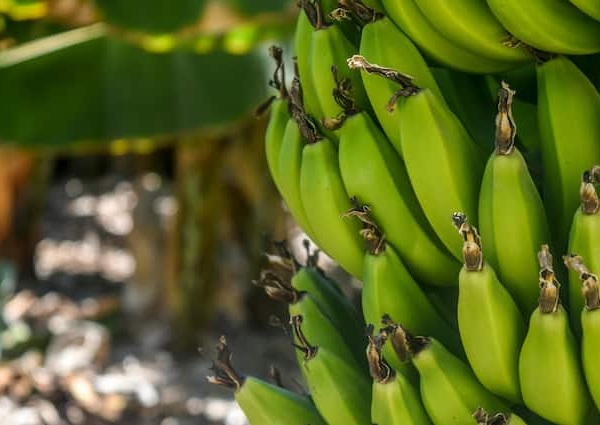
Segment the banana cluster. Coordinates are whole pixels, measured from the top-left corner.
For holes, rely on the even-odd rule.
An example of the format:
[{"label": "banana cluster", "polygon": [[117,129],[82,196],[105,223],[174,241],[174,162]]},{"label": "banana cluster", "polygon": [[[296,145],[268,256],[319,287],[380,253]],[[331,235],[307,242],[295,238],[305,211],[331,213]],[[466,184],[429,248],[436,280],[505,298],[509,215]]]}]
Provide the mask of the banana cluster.
[{"label": "banana cluster", "polygon": [[[263,108],[272,107],[266,139],[266,156],[272,178],[296,221],[316,245],[362,282],[362,315],[318,266],[318,253],[307,252],[308,262],[302,267],[281,243],[257,282],[271,298],[287,303],[296,354],[310,397],[234,372],[224,338],[220,343],[211,381],[233,388],[252,425],[443,425],[600,424],[600,289],[596,273],[600,273],[600,95],[587,74],[586,58],[565,55],[588,55],[600,52],[600,3],[596,0],[462,0],[301,0],[295,39],[295,73],[288,89],[280,49],[270,49],[277,66],[270,83],[279,91]],[[551,252],[565,254],[556,269]]]}]

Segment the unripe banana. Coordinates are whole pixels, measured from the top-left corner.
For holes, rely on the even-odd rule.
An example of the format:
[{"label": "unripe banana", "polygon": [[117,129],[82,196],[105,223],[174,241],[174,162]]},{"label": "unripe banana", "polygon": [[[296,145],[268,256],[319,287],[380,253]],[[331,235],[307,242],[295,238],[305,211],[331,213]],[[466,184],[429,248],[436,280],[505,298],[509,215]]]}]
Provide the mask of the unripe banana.
[{"label": "unripe banana", "polygon": [[512,116],[511,104],[514,93],[504,81],[499,91],[498,112],[496,119],[495,150],[488,161],[482,182],[479,200],[479,222],[486,259],[497,273],[501,281],[517,303],[520,309],[527,318],[536,307],[539,290],[529,283],[536,280],[539,269],[537,264],[536,251],[541,244],[549,242],[549,232],[544,206],[522,156],[515,146],[516,125]]},{"label": "unripe banana", "polygon": [[455,69],[473,73],[492,73],[511,68],[511,62],[499,61],[474,53],[458,46],[441,34],[418,7],[414,0],[382,0],[383,5],[389,17],[429,56]]},{"label": "unripe banana", "polygon": [[[382,234],[374,235],[379,229],[371,227],[369,231],[369,239],[375,239],[369,252],[365,254],[364,265],[362,299],[363,313],[367,323],[377,323],[383,315],[389,315],[400,323],[421,333],[435,336],[457,355],[463,354],[459,337],[455,331],[448,325],[428,299],[424,292],[414,280],[393,248],[384,241]],[[394,359],[388,356],[388,361]]]},{"label": "unripe banana", "polygon": [[594,0],[571,0],[569,1],[586,14],[591,17],[600,22],[600,3]]},{"label": "unripe banana", "polygon": [[542,144],[541,149],[542,156],[544,197],[556,247],[561,253],[566,250],[568,233],[573,215],[580,203],[575,189],[579,186],[581,174],[600,162],[600,119],[600,95],[584,74],[566,57],[558,57],[538,66],[538,114]]},{"label": "unripe banana", "polygon": [[371,383],[356,367],[354,363],[348,363],[325,347],[311,345],[303,333],[303,316],[292,316],[292,324],[296,340],[300,342],[295,347],[302,352],[303,356],[301,367],[313,400],[319,411],[329,425],[364,425],[370,423]]},{"label": "unripe banana", "polygon": [[[364,356],[364,340],[359,346],[351,348],[339,329],[338,324],[332,319],[327,310],[311,293],[297,290],[293,285],[287,282],[275,273],[263,271],[260,280],[256,284],[264,289],[267,295],[273,299],[289,303],[289,316],[302,315],[304,319],[304,332],[311,341],[320,346],[326,346],[328,350],[334,353],[345,361],[366,367]],[[292,277],[292,282],[308,278],[302,269]],[[350,329],[357,331],[362,335],[361,329]],[[300,353],[297,353],[300,361]],[[299,344],[300,340],[295,342]]]},{"label": "unripe banana", "polygon": [[600,51],[600,24],[580,11],[566,0],[529,0],[525,2],[518,0],[487,0],[488,6],[507,30],[518,39],[540,50],[554,53],[575,54],[587,54]]},{"label": "unripe banana", "polygon": [[600,288],[597,276],[589,272],[588,268],[583,263],[583,258],[577,254],[563,257],[566,265],[573,272],[579,274],[580,284],[580,290],[583,294],[584,304],[580,316],[582,332],[581,349],[581,356],[584,374],[589,390],[597,408],[600,409],[600,364],[598,361],[598,353],[600,353]]},{"label": "unripe banana", "polygon": [[[600,201],[593,183],[596,178],[600,184],[600,166],[595,166],[589,171],[584,172],[580,189],[581,204],[574,215],[571,227],[568,252],[577,254],[584,258],[587,265],[593,271],[600,270],[600,252],[598,235],[600,235]],[[577,336],[581,337],[581,314],[584,304],[584,299],[582,295],[579,274],[573,270],[569,270],[569,314],[573,331]]]},{"label": "unripe banana", "polygon": [[232,354],[227,345],[225,337],[221,337],[218,347],[218,358],[213,363],[212,371],[216,374],[207,378],[209,382],[231,388],[235,390],[235,398],[251,425],[279,425],[283,424],[296,425],[327,425],[308,397],[299,395],[284,388],[273,385],[254,377],[238,376],[231,364]]},{"label": "unripe banana", "polygon": [[465,211],[468,215],[476,217],[480,179],[483,171],[481,153],[457,118],[447,106],[445,102],[428,89],[419,89],[405,76],[391,69],[371,64],[362,56],[356,55],[347,61],[350,67],[376,74],[397,82],[403,86],[389,102],[388,106],[393,109],[396,99],[402,98],[398,108],[403,156],[410,180],[423,211],[438,236],[451,253],[460,261],[462,249],[461,243],[457,240],[454,228],[449,217],[453,211]]},{"label": "unripe banana", "polygon": [[515,63],[524,62],[533,60],[531,53],[523,46],[518,44],[514,47],[510,47],[511,36],[492,13],[485,2],[477,0],[466,0],[451,3],[444,0],[415,0],[415,2],[431,24],[444,36],[461,48],[490,59]]},{"label": "unripe banana", "polygon": [[519,352],[525,335],[525,322],[515,302],[499,280],[493,268],[483,260],[480,238],[476,229],[468,224],[464,215],[456,212],[453,216],[455,224],[464,240],[464,265],[460,273],[459,282],[458,318],[461,340],[470,364],[479,381],[491,392],[516,403],[521,403],[518,369]]},{"label": "unripe banana", "polygon": [[491,411],[508,411],[507,405],[486,389],[477,379],[467,364],[452,354],[439,342],[433,338],[411,335],[402,326],[388,323],[385,331],[396,335],[392,342],[400,358],[410,359],[419,371],[421,399],[432,422],[436,425],[468,424],[473,422],[472,414],[478,406]]},{"label": "unripe banana", "polygon": [[371,324],[368,331],[369,344],[366,351],[371,375],[373,379],[371,413],[371,419],[374,424],[381,425],[430,425],[431,423],[423,406],[417,389],[401,374],[395,372],[387,363],[382,355],[382,347],[387,340],[381,333],[376,336],[372,335],[373,328]]},{"label": "unripe banana", "polygon": [[270,107],[271,113],[265,136],[265,150],[267,162],[269,170],[277,189],[281,192],[279,180],[279,155],[283,140],[286,127],[290,117],[287,91],[285,85],[285,70],[282,55],[282,49],[273,45],[269,50],[270,54],[274,59],[276,63],[276,69],[270,82],[272,86],[278,90],[278,96],[272,98],[261,108]]},{"label": "unripe banana", "polygon": [[519,374],[523,401],[528,408],[542,417],[560,425],[586,425],[586,416],[592,405],[581,369],[577,344],[569,327],[567,315],[559,301],[559,289],[560,285],[556,279],[552,265],[552,258],[547,245],[543,245],[538,257],[541,269],[539,276],[541,291],[538,307],[531,316],[528,330],[521,351],[519,361]]},{"label": "unripe banana", "polygon": [[[434,78],[421,54],[410,39],[387,17],[374,17],[374,21],[364,26],[362,33],[360,47],[360,54],[374,63],[384,63],[391,68],[399,70],[414,77],[416,86],[430,89],[441,98],[442,94]],[[390,112],[385,107],[391,97],[397,92],[398,84],[368,73],[361,73],[364,86],[376,117],[386,135],[398,153],[402,156],[400,138],[400,119],[398,111]]]},{"label": "unripe banana", "polygon": [[354,220],[341,219],[342,215],[352,207],[341,179],[337,153],[332,142],[326,138],[318,142],[305,146],[302,155],[302,164],[300,176],[300,191],[303,204],[306,210],[306,215],[311,227],[319,236],[319,246],[326,253],[334,259],[346,270],[357,278],[361,278],[364,251],[362,242],[359,235],[360,226]]},{"label": "unripe banana", "polygon": [[386,239],[396,250],[409,270],[421,281],[430,285],[441,286],[453,286],[457,284],[456,277],[460,266],[438,239],[422,211],[412,188],[403,162],[367,113],[361,112],[348,117],[339,131],[340,140],[339,149],[339,161],[342,178],[348,194],[362,203],[369,205],[371,215],[385,233]]},{"label": "unripe banana", "polygon": [[479,407],[474,413],[473,416],[477,424],[478,425],[528,425],[520,417],[513,413],[507,414],[501,413],[497,413],[492,415],[486,412],[483,408]]},{"label": "unripe banana", "polygon": [[290,212],[298,224],[307,234],[311,239],[318,243],[317,235],[311,226],[301,199],[300,186],[300,181],[302,157],[305,142],[296,123],[293,119],[289,119],[284,132],[282,143],[279,150],[278,170],[280,170],[279,175],[279,187],[280,193],[286,204]]},{"label": "unripe banana", "polygon": [[311,3],[307,1],[301,3],[305,6],[300,11],[296,27],[294,41],[295,54],[297,59],[297,70],[302,86],[304,105],[305,112],[317,122],[323,115],[318,99],[314,82],[311,70],[311,61],[313,48],[312,45],[312,40],[315,29],[308,16],[309,13],[312,19],[316,19],[316,7]]}]

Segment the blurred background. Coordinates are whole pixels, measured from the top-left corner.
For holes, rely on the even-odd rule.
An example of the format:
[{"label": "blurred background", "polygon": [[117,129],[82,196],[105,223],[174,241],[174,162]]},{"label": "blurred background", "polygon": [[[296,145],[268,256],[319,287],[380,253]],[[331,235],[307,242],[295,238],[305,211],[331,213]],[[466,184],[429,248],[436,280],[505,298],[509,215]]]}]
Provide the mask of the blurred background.
[{"label": "blurred background", "polygon": [[205,383],[218,335],[226,334],[240,372],[268,377],[270,364],[276,364],[292,388],[297,374],[290,341],[281,328],[271,326],[274,317],[284,317],[284,311],[252,285],[273,239],[290,239],[302,257],[302,235],[288,216],[269,176],[264,155],[264,133],[269,116],[254,117],[255,108],[273,94],[267,83],[275,67],[267,53],[270,44],[288,45],[298,11],[292,1],[277,0],[0,0],[0,298],[1,302],[0,425],[189,424],[245,424],[230,392]]}]

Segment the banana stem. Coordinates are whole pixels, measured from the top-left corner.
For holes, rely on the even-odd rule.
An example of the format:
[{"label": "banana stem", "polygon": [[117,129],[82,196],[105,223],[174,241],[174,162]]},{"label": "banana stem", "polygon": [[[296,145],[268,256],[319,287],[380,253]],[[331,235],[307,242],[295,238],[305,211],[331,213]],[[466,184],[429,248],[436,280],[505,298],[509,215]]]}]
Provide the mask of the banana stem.
[{"label": "banana stem", "polygon": [[581,211],[587,215],[596,215],[600,209],[600,201],[594,185],[600,184],[600,166],[595,166],[590,171],[586,170],[583,174],[580,189]]},{"label": "banana stem", "polygon": [[392,95],[386,107],[389,112],[393,112],[396,104],[399,98],[412,96],[420,92],[421,88],[417,87],[413,82],[415,78],[411,76],[390,68],[383,67],[379,65],[369,63],[362,55],[354,55],[346,61],[350,69],[358,69],[368,73],[374,74],[399,84],[402,88]]},{"label": "banana stem", "polygon": [[221,336],[217,345],[217,359],[213,360],[211,369],[215,374],[206,378],[211,383],[234,389],[237,393],[241,387],[245,378],[237,373],[231,364],[231,361],[233,354],[228,348],[225,336]]},{"label": "banana stem", "polygon": [[393,321],[389,315],[385,314],[382,317],[382,322],[385,327],[380,332],[386,340],[390,339],[393,347],[400,360],[404,362],[415,356],[430,344],[430,340],[428,337],[411,335],[403,326]]},{"label": "banana stem", "polygon": [[307,361],[315,357],[318,351],[318,347],[310,345],[302,331],[301,326],[304,318],[300,315],[296,315],[289,318],[293,329],[294,334],[299,342],[299,344],[293,343],[293,346],[304,354],[304,360]]},{"label": "banana stem", "polygon": [[461,212],[455,212],[452,216],[452,222],[464,240],[463,249],[463,254],[464,264],[467,271],[472,272],[481,271],[483,267],[483,260],[481,240],[479,233],[475,227],[467,223],[467,216]]},{"label": "banana stem", "polygon": [[511,90],[509,86],[506,82],[502,81],[498,94],[498,111],[495,123],[495,141],[496,153],[499,155],[510,155],[512,152],[514,147],[516,132],[516,125],[512,115],[512,102],[515,91]]},{"label": "banana stem", "polygon": [[563,256],[564,263],[568,268],[577,272],[582,283],[582,291],[585,302],[586,309],[590,311],[595,310],[600,308],[600,289],[597,276],[589,271],[583,262],[583,259],[580,255],[573,254]]},{"label": "banana stem", "polygon": [[381,332],[376,336],[373,335],[374,326],[370,324],[367,328],[368,345],[366,351],[371,376],[376,382],[384,384],[393,380],[395,376],[395,372],[391,367],[384,359],[381,352],[387,336],[386,334]]},{"label": "banana stem", "polygon": [[539,285],[541,289],[540,294],[539,303],[540,311],[547,314],[556,312],[559,305],[559,294],[560,284],[556,278],[553,268],[553,258],[549,250],[548,245],[544,244],[538,254],[538,260],[540,265],[539,280]]}]

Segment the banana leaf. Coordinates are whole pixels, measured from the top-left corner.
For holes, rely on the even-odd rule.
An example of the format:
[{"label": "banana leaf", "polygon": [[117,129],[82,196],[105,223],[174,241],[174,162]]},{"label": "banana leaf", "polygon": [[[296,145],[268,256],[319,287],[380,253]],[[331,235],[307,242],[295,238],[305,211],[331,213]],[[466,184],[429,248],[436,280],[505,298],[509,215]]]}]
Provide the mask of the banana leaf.
[{"label": "banana leaf", "polygon": [[37,40],[0,53],[0,141],[25,145],[62,146],[83,140],[102,141],[133,137],[152,137],[211,127],[224,126],[250,112],[265,97],[267,76],[264,54],[254,49],[248,53],[236,55],[217,50],[202,55],[189,50],[174,50],[164,53],[151,53],[121,39],[109,36],[105,25],[97,24]]}]

